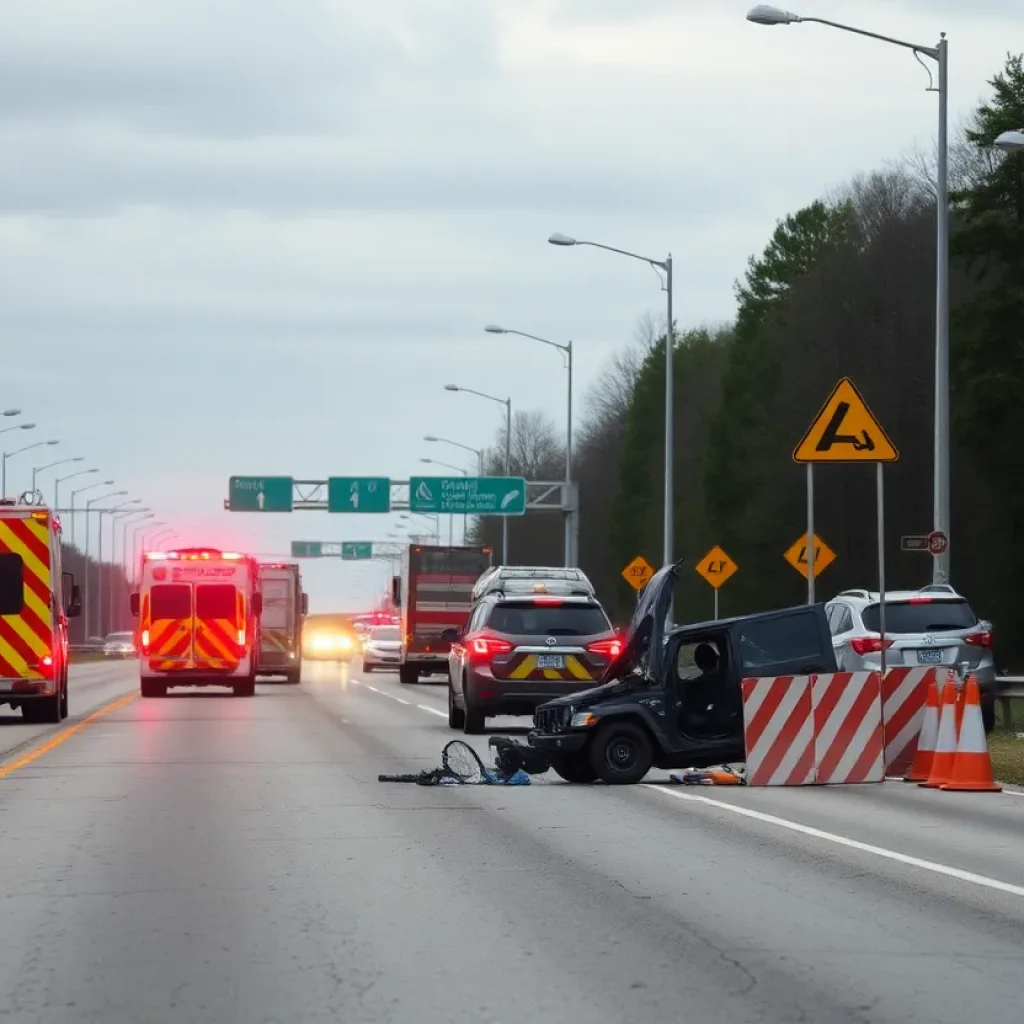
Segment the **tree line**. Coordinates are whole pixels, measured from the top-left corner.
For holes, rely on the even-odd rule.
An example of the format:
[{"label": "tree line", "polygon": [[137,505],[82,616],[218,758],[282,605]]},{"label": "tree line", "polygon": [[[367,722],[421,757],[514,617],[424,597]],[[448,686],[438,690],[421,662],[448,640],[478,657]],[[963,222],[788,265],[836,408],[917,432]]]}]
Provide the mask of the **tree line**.
[{"label": "tree line", "polygon": [[[782,556],[806,529],[805,470],[792,462],[791,452],[840,377],[852,378],[901,454],[899,461],[886,467],[886,556],[888,589],[917,587],[931,580],[931,556],[901,551],[900,537],[928,533],[933,523],[935,284],[936,275],[934,157],[920,153],[864,176],[780,219],[762,252],[752,257],[736,287],[736,315],[729,323],[673,328],[675,405],[675,554],[693,566],[714,543],[722,546],[740,568],[719,593],[723,616],[806,600],[806,581]],[[981,616],[994,621],[999,664],[1024,666],[1024,633],[1017,601],[1024,561],[1014,530],[1024,511],[1024,153],[1001,154],[991,145],[999,133],[1024,126],[1024,55],[1008,55],[986,98],[958,134],[951,150],[951,581]],[[574,452],[574,476],[581,492],[580,561],[614,616],[627,619],[636,597],[619,572],[637,553],[661,564],[665,326],[645,317],[634,340],[607,365],[589,396]],[[827,599],[846,587],[877,588],[874,465],[818,466],[815,478],[816,532],[837,555],[819,578],[818,595]],[[524,412],[513,418],[513,472],[536,480],[563,477],[564,444],[553,421],[539,412]],[[562,523],[558,514],[529,514],[510,522],[510,554],[513,562],[558,564],[562,557]],[[712,616],[712,590],[695,572],[684,572],[677,594],[677,618],[696,620]],[[476,520],[471,536],[500,550],[500,521]],[[487,471],[503,472],[504,435],[497,438]]]}]

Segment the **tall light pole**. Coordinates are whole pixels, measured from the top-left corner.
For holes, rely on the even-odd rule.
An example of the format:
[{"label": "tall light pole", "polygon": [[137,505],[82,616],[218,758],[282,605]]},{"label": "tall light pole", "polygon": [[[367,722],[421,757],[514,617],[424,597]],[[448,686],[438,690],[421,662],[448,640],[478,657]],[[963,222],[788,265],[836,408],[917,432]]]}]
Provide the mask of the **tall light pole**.
[{"label": "tall light pole", "polygon": [[[161,544],[166,540],[176,536],[176,532],[172,528],[164,527],[159,531],[150,535],[142,534],[136,534],[133,540],[132,560],[133,566],[133,582],[137,580],[135,574],[138,570],[141,558],[147,550],[155,550],[157,543]],[[138,541],[139,548],[135,548]]]},{"label": "tall light pole", "polygon": [[[119,512],[111,515],[111,576],[117,561],[116,536],[116,527],[120,522],[122,542],[121,561],[123,565],[126,542],[126,532],[131,519],[137,516],[147,519],[152,519],[155,515],[148,507],[136,510]],[[120,616],[115,617],[117,611],[115,595],[118,589],[111,578],[107,596],[108,627],[112,632],[115,623]]]},{"label": "tall light pole", "polygon": [[444,443],[464,450],[472,453],[477,456],[478,468],[478,475],[484,476],[484,450],[475,448],[450,439],[431,435],[427,435],[422,439],[427,442]]},{"label": "tall light pole", "polygon": [[489,324],[485,329],[487,333],[514,335],[542,343],[563,353],[566,357],[567,377],[567,419],[565,464],[566,508],[564,527],[564,559],[566,567],[573,567],[576,563],[574,524],[578,526],[578,510],[573,511],[572,476],[573,355],[573,348],[571,339],[564,345],[532,334]]},{"label": "tall light pole", "polygon": [[[76,519],[75,500],[76,495],[103,486],[113,486],[115,482],[113,479],[104,481],[92,483],[84,487],[78,488],[71,492],[70,503],[71,529],[71,544],[75,545],[75,523]],[[86,536],[88,545],[88,508],[86,514]]]},{"label": "tall light pole", "polygon": [[[59,440],[55,440],[40,441],[9,452],[2,452],[2,469],[0,469],[0,491],[2,491],[2,496],[6,498],[6,468],[8,459],[23,452],[44,446],[51,446],[59,444]],[[34,425],[26,424],[16,429],[28,429]]]},{"label": "tall light pole", "polygon": [[32,477],[31,491],[34,496],[37,489],[37,480],[38,474],[46,470],[57,466],[85,461],[85,457],[68,457],[63,459],[57,460],[41,466],[33,467],[32,472]]},{"label": "tall light pole", "polygon": [[[928,89],[938,93],[937,179],[936,186],[937,204],[936,237],[937,253],[935,363],[933,503],[933,529],[950,537],[950,482],[949,273],[948,98],[948,43],[943,32],[936,46],[922,45],[868,31],[826,19],[802,16],[768,5],[757,5],[746,16],[752,23],[768,26],[814,23],[824,25],[910,50],[918,57],[927,56],[937,64],[937,87]],[[933,583],[948,582],[950,575],[950,539],[944,553],[933,558]]]},{"label": "tall light pole", "polygon": [[[93,604],[90,580],[90,516],[92,505],[109,498],[122,496],[128,494],[127,490],[111,492],[86,501],[85,506],[86,514],[84,559],[83,614],[83,619],[86,636],[95,635],[90,633],[90,614]],[[100,524],[100,561],[102,558],[102,514]]]},{"label": "tall light pole", "polygon": [[[60,507],[59,502],[60,484],[66,480],[72,479],[82,475],[93,474],[100,472],[98,468],[90,468],[81,470],[55,478],[54,485],[54,510],[57,511]],[[73,533],[74,517],[72,512],[71,518],[72,530],[72,543],[73,541]]]},{"label": "tall light pole", "polygon": [[[506,407],[505,477],[510,476],[511,470],[511,447],[512,415],[511,398],[501,399],[495,396],[458,385],[448,384],[444,389],[454,392],[465,392],[489,400]],[[508,515],[502,515],[502,561],[504,565],[509,565],[508,528]]]},{"label": "tall light pole", "polygon": [[[158,527],[167,527],[163,521],[149,522],[145,521],[153,518],[152,514],[133,524],[125,524],[122,542],[122,567],[125,580],[130,586],[133,580],[134,571],[136,546],[140,530],[152,530]],[[131,534],[132,540],[131,551],[133,560],[129,563],[129,550],[127,540],[127,533]]]},{"label": "tall light pole", "polygon": [[550,244],[563,247],[578,246],[589,246],[629,257],[646,263],[652,267],[665,273],[664,289],[667,295],[667,314],[665,372],[665,412],[663,528],[663,565],[671,564],[673,560],[674,532],[674,363],[673,264],[671,253],[662,261],[596,242],[580,240],[561,233],[553,233],[548,240]]},{"label": "tall light pole", "polygon": [[[36,425],[33,423],[24,423],[5,427],[0,430],[0,434],[17,430],[27,430],[34,429]],[[4,413],[3,415],[8,415],[8,413]]]},{"label": "tall light pole", "polygon": [[[428,458],[420,458],[421,463],[441,466],[462,474],[464,476],[469,476],[466,470],[452,464]],[[449,513],[449,546],[453,546],[454,518],[454,514]],[[465,544],[465,527],[463,533],[463,541]]]},{"label": "tall light pole", "polygon": [[[104,567],[103,552],[103,535],[104,515],[111,515],[112,520],[119,511],[130,505],[141,504],[141,499],[131,499],[107,509],[98,509],[99,520],[98,537],[98,552],[97,556],[98,570],[97,607],[99,623],[98,636],[105,636],[103,616],[103,571]],[[114,544],[114,530],[112,521],[111,532],[111,548]]]}]

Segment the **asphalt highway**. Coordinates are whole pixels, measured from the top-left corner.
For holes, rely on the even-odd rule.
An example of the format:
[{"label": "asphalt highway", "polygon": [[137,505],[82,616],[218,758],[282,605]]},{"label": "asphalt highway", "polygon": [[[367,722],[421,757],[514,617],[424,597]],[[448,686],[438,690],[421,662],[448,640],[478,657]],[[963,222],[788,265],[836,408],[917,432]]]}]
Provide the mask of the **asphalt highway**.
[{"label": "asphalt highway", "polygon": [[[448,738],[442,686],[402,687],[393,674],[364,674],[354,666],[307,665],[301,687],[261,683],[255,700],[235,699],[225,692],[176,692],[166,700],[131,699],[135,666],[82,666],[72,675],[72,718],[62,726],[30,727],[0,718],[0,846],[4,883],[0,923],[0,1021],[250,1024],[325,1022],[600,1024],[833,1024],[1017,1024],[1024,1010],[1024,796],[940,794],[901,784],[794,790],[715,789],[666,786],[664,772],[633,788],[573,787],[545,775],[528,787],[429,788],[377,782],[377,775],[434,767]],[[507,733],[526,722],[506,718],[492,730]]]}]

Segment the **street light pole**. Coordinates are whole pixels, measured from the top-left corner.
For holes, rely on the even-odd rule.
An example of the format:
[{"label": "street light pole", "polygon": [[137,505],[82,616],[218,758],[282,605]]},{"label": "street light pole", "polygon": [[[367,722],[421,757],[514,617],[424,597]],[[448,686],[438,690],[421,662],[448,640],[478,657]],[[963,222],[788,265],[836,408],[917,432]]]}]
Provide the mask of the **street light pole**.
[{"label": "street light pole", "polygon": [[[12,457],[23,452],[39,447],[59,444],[59,440],[48,440],[34,443],[15,450],[11,452],[2,452],[2,468],[0,468],[0,491],[2,491],[2,496],[6,498],[6,470],[7,460]],[[25,424],[16,429],[28,429],[35,425],[29,424]]]},{"label": "street light pole", "polygon": [[[663,565],[671,564],[673,560],[674,534],[674,322],[673,299],[673,259],[670,253],[665,260],[657,260],[635,253],[592,241],[580,240],[561,233],[554,233],[548,238],[549,243],[560,247],[589,246],[629,257],[647,263],[652,267],[665,273],[664,289],[667,295],[667,313],[665,367],[665,403],[663,529]],[[671,608],[668,616],[671,622]]]},{"label": "street light pole", "polygon": [[39,473],[54,467],[74,462],[80,462],[85,460],[84,457],[69,457],[38,467],[33,467],[32,472],[31,494],[35,495],[37,491],[37,478]]},{"label": "street light pole", "polygon": [[928,88],[938,93],[938,108],[936,204],[936,247],[937,251],[935,353],[933,508],[933,529],[947,535],[947,545],[944,554],[933,557],[933,583],[949,582],[951,549],[950,444],[949,329],[950,309],[949,286],[948,85],[948,42],[943,32],[936,46],[922,45],[868,31],[827,19],[801,16],[763,3],[751,9],[746,16],[748,21],[764,26],[816,23],[911,50],[917,56],[927,56],[937,63],[937,88]]},{"label": "street light pole", "polygon": [[[122,496],[128,493],[126,489],[118,492],[112,492],[86,501],[86,519],[85,530],[86,534],[84,556],[83,588],[82,592],[83,600],[83,621],[87,639],[90,634],[90,614],[93,605],[90,578],[90,515],[92,505],[112,497]],[[99,559],[102,560],[102,515],[101,513],[99,537]]]},{"label": "street light pole", "polygon": [[[75,499],[76,495],[96,488],[102,486],[114,486],[114,480],[108,480],[106,481],[98,482],[76,489],[71,492],[70,503],[71,529],[71,543],[75,546],[75,524],[77,516],[75,505]],[[87,545],[88,543],[88,506],[86,512],[86,525]]]},{"label": "street light pole", "polygon": [[566,355],[567,363],[567,422],[565,456],[565,502],[568,510],[565,515],[564,558],[566,567],[575,567],[578,554],[575,549],[574,533],[578,533],[578,510],[572,511],[573,498],[572,491],[572,407],[573,385],[573,348],[571,339],[564,345],[535,335],[494,325],[488,325],[484,330],[489,333],[514,335],[537,341],[558,350]]},{"label": "street light pole", "polygon": [[[505,476],[509,476],[511,472],[511,451],[512,409],[511,398],[504,399],[469,388],[448,384],[444,388],[449,391],[469,393],[506,407]],[[508,515],[502,515],[502,561],[504,565],[509,565],[508,522]]]},{"label": "street light pole", "polygon": [[[122,530],[122,546],[121,561],[124,562],[124,553],[126,545],[126,534],[130,519],[134,516],[142,515],[142,519],[153,518],[154,514],[147,507],[134,511],[125,511],[111,515],[111,566],[109,574],[112,578],[117,562],[116,529],[119,522]],[[113,631],[115,624],[118,620],[116,594],[120,589],[111,578],[107,591],[107,602],[108,624],[109,629]]]},{"label": "street light pole", "polygon": [[[77,476],[91,474],[100,472],[98,468],[85,469],[60,477],[55,478],[54,485],[54,510],[59,509],[60,505],[59,498],[60,485],[63,481],[77,477]],[[74,520],[73,509],[71,515],[71,523],[72,531],[71,542],[73,543]]]}]

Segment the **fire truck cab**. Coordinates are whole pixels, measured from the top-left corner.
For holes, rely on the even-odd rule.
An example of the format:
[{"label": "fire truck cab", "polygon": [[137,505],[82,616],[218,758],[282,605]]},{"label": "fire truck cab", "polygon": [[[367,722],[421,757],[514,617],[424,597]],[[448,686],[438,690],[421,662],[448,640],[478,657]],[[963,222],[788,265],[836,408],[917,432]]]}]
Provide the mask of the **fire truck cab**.
[{"label": "fire truck cab", "polygon": [[131,610],[138,617],[137,644],[140,654],[140,689],[142,697],[164,697],[169,687],[225,686],[232,688],[235,696],[250,697],[255,693],[256,663],[262,607],[258,563],[249,555],[208,548],[189,548],[163,552],[148,552],[143,555],[138,592],[131,596]]}]

